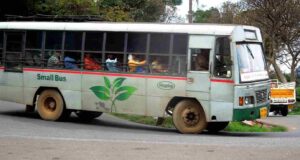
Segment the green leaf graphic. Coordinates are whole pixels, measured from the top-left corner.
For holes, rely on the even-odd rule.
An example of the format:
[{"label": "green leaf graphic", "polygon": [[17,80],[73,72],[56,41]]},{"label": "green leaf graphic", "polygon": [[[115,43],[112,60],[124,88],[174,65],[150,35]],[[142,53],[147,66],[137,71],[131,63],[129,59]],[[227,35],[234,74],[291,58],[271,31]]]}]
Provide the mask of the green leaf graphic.
[{"label": "green leaf graphic", "polygon": [[116,78],[113,83],[113,88],[117,88],[120,87],[126,78]]},{"label": "green leaf graphic", "polygon": [[[128,99],[137,89],[134,87],[128,86],[124,86],[119,88],[118,88],[115,93],[116,95],[117,95],[115,99],[121,101]],[[116,94],[120,93],[119,95]]]},{"label": "green leaf graphic", "polygon": [[106,87],[110,89],[111,87],[110,80],[106,77],[104,77],[104,79]]},{"label": "green leaf graphic", "polygon": [[110,90],[107,88],[103,86],[95,86],[90,88],[96,96],[102,100],[106,100],[105,101],[110,99]]}]

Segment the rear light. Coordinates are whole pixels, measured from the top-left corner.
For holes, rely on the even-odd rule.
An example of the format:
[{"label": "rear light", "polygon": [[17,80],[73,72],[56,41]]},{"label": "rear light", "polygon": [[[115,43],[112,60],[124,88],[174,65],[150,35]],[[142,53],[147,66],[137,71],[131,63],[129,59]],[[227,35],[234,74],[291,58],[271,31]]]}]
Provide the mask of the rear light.
[{"label": "rear light", "polygon": [[239,97],[239,106],[243,106],[244,104],[244,97]]},{"label": "rear light", "polygon": [[296,101],[294,99],[290,99],[289,98],[288,103],[292,103]]}]

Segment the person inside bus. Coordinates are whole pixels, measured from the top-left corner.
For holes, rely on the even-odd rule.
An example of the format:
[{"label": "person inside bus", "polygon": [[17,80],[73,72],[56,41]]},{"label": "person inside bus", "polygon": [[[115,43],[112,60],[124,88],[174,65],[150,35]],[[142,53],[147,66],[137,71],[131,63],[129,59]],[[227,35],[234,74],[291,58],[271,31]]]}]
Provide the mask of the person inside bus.
[{"label": "person inside bus", "polygon": [[136,57],[136,55],[134,55],[130,54],[128,57],[128,63],[129,71],[132,72],[141,73],[145,72],[144,67],[145,63],[146,65],[146,60],[141,60]]},{"label": "person inside bus", "polygon": [[117,72],[119,71],[117,67],[117,58],[113,59],[113,56],[112,55],[108,55],[107,59],[106,60],[106,66],[108,70],[108,71]]},{"label": "person inside bus", "polygon": [[79,69],[79,68],[76,63],[76,60],[70,56],[68,55],[66,55],[64,59],[64,64],[66,69]]},{"label": "person inside bus", "polygon": [[60,59],[61,59],[60,56],[61,58],[61,53],[57,51],[54,51],[48,60],[47,65],[47,67],[55,68],[59,68],[61,64]]},{"label": "person inside bus", "polygon": [[209,50],[207,49],[200,49],[202,50],[198,50],[200,51],[196,53],[197,55],[195,61],[195,70],[198,71],[208,71],[209,67]]},{"label": "person inside bus", "polygon": [[85,53],[84,60],[84,69],[89,70],[99,70],[101,69],[101,65],[100,64],[96,62],[96,60],[92,58],[91,54],[87,53],[86,55]]},{"label": "person inside bus", "polygon": [[167,72],[167,70],[162,64],[160,59],[156,57],[155,58],[151,63],[151,72],[156,73],[163,73]]}]

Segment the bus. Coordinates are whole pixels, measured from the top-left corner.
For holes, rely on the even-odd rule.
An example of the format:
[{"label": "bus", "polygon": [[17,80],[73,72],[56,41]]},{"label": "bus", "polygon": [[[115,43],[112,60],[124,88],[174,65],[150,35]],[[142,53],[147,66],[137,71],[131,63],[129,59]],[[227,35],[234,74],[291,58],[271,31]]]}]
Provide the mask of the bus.
[{"label": "bus", "polygon": [[0,22],[0,100],[8,101],[25,104],[27,110],[36,111],[43,120],[56,121],[66,119],[73,111],[80,119],[91,120],[100,116],[103,112],[140,115],[158,117],[172,116],[174,125],[180,133],[199,133],[205,130],[216,132],[225,128],[230,121],[253,120],[266,117],[269,109],[269,102],[270,82],[266,68],[266,64],[263,52],[262,36],[259,29],[253,26],[209,24],[171,24],[137,23],[81,22],[18,22]]}]

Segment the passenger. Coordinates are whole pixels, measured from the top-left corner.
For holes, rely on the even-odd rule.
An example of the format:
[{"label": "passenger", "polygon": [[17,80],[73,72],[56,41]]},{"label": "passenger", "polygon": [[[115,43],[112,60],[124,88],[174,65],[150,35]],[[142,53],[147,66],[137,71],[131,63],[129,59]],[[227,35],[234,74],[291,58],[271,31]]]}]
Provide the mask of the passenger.
[{"label": "passenger", "polygon": [[91,56],[91,54],[87,53],[86,55],[85,53],[84,62],[84,69],[89,70],[100,70],[101,68],[101,67]]},{"label": "passenger", "polygon": [[114,72],[118,72],[119,71],[117,67],[116,66],[117,62],[117,58],[113,59],[113,56],[112,55],[108,55],[108,58],[106,60],[106,66],[108,70]]},{"label": "passenger", "polygon": [[60,67],[60,63],[61,65],[60,61],[61,53],[59,52],[53,52],[51,56],[48,60],[47,65],[47,67],[56,68]]},{"label": "passenger", "polygon": [[139,73],[144,72],[144,68],[142,67],[146,64],[146,60],[141,60],[143,61],[138,60],[135,55],[129,55],[128,57],[128,61],[129,71],[131,72],[135,72]]},{"label": "passenger", "polygon": [[200,50],[203,52],[197,53],[197,55],[195,65],[195,70],[200,71],[208,71],[209,67],[209,49],[208,51],[204,50]]},{"label": "passenger", "polygon": [[64,59],[64,64],[66,69],[79,69],[79,68],[76,64],[76,60],[73,58],[69,56],[66,56]]},{"label": "passenger", "polygon": [[158,58],[156,58],[152,61],[151,66],[151,68],[153,73],[163,73],[167,72],[167,71],[164,66],[163,66]]}]

